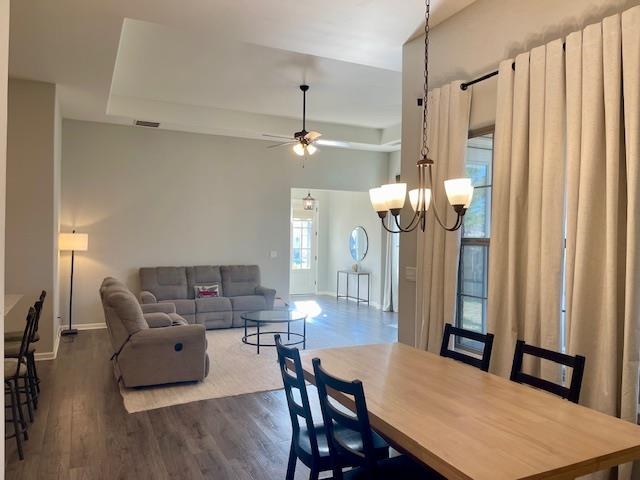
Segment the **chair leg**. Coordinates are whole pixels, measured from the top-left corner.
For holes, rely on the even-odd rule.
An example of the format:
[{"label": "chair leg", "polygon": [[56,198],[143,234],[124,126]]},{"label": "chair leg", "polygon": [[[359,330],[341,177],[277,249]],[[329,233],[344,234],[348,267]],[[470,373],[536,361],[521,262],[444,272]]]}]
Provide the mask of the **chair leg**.
[{"label": "chair leg", "polygon": [[318,480],[319,476],[319,472],[316,468],[312,467],[310,471],[309,478],[309,480]]},{"label": "chair leg", "polygon": [[[22,377],[24,388],[25,402],[27,406],[27,411],[29,418],[30,423],[33,423],[34,419],[33,412],[33,405],[32,396],[29,379],[29,375],[27,374]],[[17,388],[18,397],[20,400],[20,387]],[[19,377],[17,381],[18,386],[19,386]]]},{"label": "chair leg", "polygon": [[288,464],[286,476],[286,480],[293,480],[294,478],[297,459],[293,440],[292,438],[290,449]]},{"label": "chair leg", "polygon": [[17,383],[15,386],[12,380],[8,380],[8,384],[10,392],[12,417],[12,421],[16,440],[19,457],[20,461],[24,459],[22,444],[21,432],[21,428],[18,423],[18,411],[19,399],[17,393]]},{"label": "chair leg", "polygon": [[31,354],[32,359],[33,371],[37,393],[40,393],[40,379],[37,372],[37,366],[36,368],[37,363],[35,361],[35,352]]},{"label": "chair leg", "polygon": [[34,410],[37,410],[38,406],[38,393],[36,380],[35,369],[35,360],[33,356],[29,356],[27,360],[29,386],[29,388]]},{"label": "chair leg", "polygon": [[14,378],[15,385],[15,389],[16,405],[18,412],[18,416],[21,424],[23,428],[24,438],[25,441],[28,440],[27,424],[22,407],[20,396],[19,387],[19,378]]}]

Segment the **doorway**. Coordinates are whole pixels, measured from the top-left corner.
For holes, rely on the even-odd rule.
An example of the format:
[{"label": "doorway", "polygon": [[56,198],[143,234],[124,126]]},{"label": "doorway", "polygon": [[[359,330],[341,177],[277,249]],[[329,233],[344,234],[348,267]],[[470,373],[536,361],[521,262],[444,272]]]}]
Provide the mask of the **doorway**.
[{"label": "doorway", "polygon": [[311,210],[305,210],[302,198],[294,198],[292,195],[291,206],[290,250],[290,294],[294,295],[317,294],[317,262],[318,216],[319,207],[317,199]]}]

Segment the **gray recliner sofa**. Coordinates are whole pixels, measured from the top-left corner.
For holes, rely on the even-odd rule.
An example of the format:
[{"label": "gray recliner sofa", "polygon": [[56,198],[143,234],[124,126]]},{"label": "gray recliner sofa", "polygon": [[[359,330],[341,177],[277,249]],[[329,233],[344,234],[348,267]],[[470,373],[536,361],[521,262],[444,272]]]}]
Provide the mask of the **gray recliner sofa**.
[{"label": "gray recliner sofa", "polygon": [[[162,303],[174,303],[177,313],[191,323],[203,324],[208,329],[216,329],[243,326],[242,313],[248,311],[273,309],[276,290],[260,286],[260,268],[256,265],[234,265],[230,266],[155,267],[140,268],[139,272],[141,288],[140,299],[143,305]],[[221,290],[220,297],[196,298],[194,286],[218,285]]]},{"label": "gray recliner sofa", "polygon": [[103,280],[100,291],[106,323],[110,337],[113,350],[112,360],[116,376],[127,387],[133,387],[202,380],[207,376],[209,369],[209,359],[207,353],[206,331],[202,325],[191,325],[176,313],[174,306],[169,303],[141,306],[136,297],[123,283],[112,277],[108,277]]}]

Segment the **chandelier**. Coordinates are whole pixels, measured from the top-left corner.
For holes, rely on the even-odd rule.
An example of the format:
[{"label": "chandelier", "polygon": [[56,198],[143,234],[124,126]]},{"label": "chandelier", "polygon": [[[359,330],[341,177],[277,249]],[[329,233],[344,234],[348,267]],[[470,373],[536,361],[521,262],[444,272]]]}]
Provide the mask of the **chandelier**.
[{"label": "chandelier", "polygon": [[309,211],[313,210],[315,203],[315,199],[311,195],[309,191],[307,196],[303,198],[303,209],[307,211]]},{"label": "chandelier", "polygon": [[[433,184],[433,170],[434,160],[429,156],[428,139],[428,100],[429,84],[428,80],[429,54],[429,34],[430,0],[425,1],[424,88],[422,102],[423,109],[422,122],[422,142],[420,158],[417,163],[418,175],[418,187],[408,192],[410,201],[414,214],[408,225],[403,227],[400,223],[399,217],[406,200],[407,192],[407,183],[386,184],[379,187],[370,189],[370,198],[372,206],[377,213],[385,230],[392,233],[409,232],[413,231],[419,227],[423,233],[426,227],[426,214],[431,204]],[[471,202],[473,195],[473,187],[469,178],[446,179],[444,186],[448,200],[457,215],[455,222],[450,226],[446,225],[446,219],[441,218],[434,199],[433,203],[434,215],[439,225],[447,231],[456,231],[462,226],[464,216]],[[384,223],[388,212],[393,216],[395,225],[398,230],[393,230]]]}]

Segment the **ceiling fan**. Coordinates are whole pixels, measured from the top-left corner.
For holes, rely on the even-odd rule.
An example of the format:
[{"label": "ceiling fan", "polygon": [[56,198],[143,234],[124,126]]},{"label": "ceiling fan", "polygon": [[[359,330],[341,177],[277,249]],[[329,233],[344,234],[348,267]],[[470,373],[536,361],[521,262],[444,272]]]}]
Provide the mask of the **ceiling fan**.
[{"label": "ceiling fan", "polygon": [[323,135],[319,132],[313,131],[308,132],[306,129],[306,93],[309,89],[308,85],[303,84],[299,87],[303,94],[303,119],[302,130],[294,133],[292,137],[288,137],[275,135],[263,134],[263,136],[268,137],[282,139],[287,139],[288,141],[267,147],[268,148],[277,148],[282,146],[293,145],[293,150],[296,155],[306,157],[307,155],[312,155],[317,151],[317,147],[314,145],[318,139]]}]

